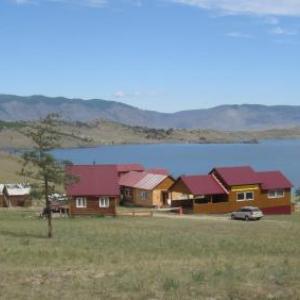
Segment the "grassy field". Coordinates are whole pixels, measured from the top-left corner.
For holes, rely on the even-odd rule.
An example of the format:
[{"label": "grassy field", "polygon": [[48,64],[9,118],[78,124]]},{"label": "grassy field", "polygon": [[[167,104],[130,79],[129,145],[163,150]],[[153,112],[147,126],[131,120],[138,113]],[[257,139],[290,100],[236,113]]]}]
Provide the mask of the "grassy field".
[{"label": "grassy field", "polygon": [[0,183],[8,183],[23,182],[24,180],[25,179],[17,173],[20,173],[22,165],[21,160],[16,157],[0,151]]},{"label": "grassy field", "polygon": [[[63,148],[78,147],[91,147],[99,145],[124,144],[140,144],[163,143],[233,143],[246,141],[251,142],[255,142],[264,139],[300,139],[300,128],[278,129],[259,131],[241,131],[225,132],[213,130],[197,129],[192,130],[184,129],[158,129],[139,127],[133,127],[113,122],[101,120],[88,123],[74,122],[73,123],[63,122],[59,124],[60,131],[63,133],[61,143]],[[0,122],[0,150],[15,149],[27,149],[32,147],[32,140],[23,134],[33,123]]]},{"label": "grassy field", "polygon": [[54,224],[54,237],[52,241],[45,238],[46,223],[36,217],[36,212],[32,211],[1,209],[0,214],[0,299],[256,299],[300,299],[300,215],[296,214],[291,217],[275,217],[258,222],[174,219],[158,218],[132,218],[128,217],[112,218],[93,218],[55,219]]}]

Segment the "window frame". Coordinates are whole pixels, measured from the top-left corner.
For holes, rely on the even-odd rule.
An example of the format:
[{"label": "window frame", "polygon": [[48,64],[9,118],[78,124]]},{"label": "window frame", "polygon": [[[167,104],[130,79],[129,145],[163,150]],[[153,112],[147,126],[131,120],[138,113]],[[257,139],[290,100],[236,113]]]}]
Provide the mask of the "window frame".
[{"label": "window frame", "polygon": [[[100,197],[99,196],[98,201],[99,208],[109,208],[110,206],[110,198],[108,197]],[[103,200],[104,202],[104,203],[102,202]]]},{"label": "window frame", "polygon": [[[272,190],[268,191],[268,199],[277,199],[284,198],[285,196],[285,190],[283,189],[278,189],[276,190]],[[270,193],[274,193],[274,195],[270,195]]]},{"label": "window frame", "polygon": [[131,191],[131,189],[129,188],[125,188],[124,191],[125,197],[130,198],[132,194]]},{"label": "window frame", "polygon": [[140,197],[142,201],[146,201],[148,197],[148,192],[146,191],[141,191],[140,193]]},{"label": "window frame", "polygon": [[76,197],[75,202],[76,208],[87,208],[87,198],[85,197]]},{"label": "window frame", "polygon": [[[254,201],[255,195],[253,191],[247,191],[245,192],[238,192],[236,197],[236,201],[240,202],[247,201]],[[250,199],[247,198],[247,194],[252,194],[252,198]],[[239,195],[242,195],[243,193],[243,199],[239,199]]]}]

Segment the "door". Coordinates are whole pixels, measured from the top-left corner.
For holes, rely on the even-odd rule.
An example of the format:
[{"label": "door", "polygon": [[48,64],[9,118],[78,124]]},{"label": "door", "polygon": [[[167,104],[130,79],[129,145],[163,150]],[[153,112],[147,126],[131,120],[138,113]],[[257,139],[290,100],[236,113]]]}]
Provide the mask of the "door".
[{"label": "door", "polygon": [[169,197],[169,193],[165,191],[162,191],[162,198],[161,196],[162,201],[162,205],[165,206],[170,206],[168,202]]}]

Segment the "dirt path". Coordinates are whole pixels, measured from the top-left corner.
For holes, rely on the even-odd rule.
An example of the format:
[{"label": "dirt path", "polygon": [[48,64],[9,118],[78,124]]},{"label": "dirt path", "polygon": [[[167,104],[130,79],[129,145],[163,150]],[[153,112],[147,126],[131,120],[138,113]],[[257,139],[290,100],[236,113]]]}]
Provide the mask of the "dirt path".
[{"label": "dirt path", "polygon": [[230,221],[230,217],[221,215],[222,216],[210,215],[184,215],[186,214],[180,215],[176,214],[160,213],[156,213],[156,212],[152,215],[155,217],[159,217],[176,219],[180,219],[197,220],[204,220],[215,221],[226,222]]},{"label": "dirt path", "polygon": [[[231,220],[230,216],[226,215],[187,215],[183,214],[183,215],[174,214],[162,213],[157,213],[157,212],[152,215],[155,217],[160,217],[164,218],[190,220],[203,221],[224,222],[230,222],[234,223],[239,221],[239,220]],[[269,219],[266,217],[267,218],[263,218],[260,222],[274,223],[286,226],[286,225],[290,223],[289,221],[285,220],[279,220]],[[254,221],[252,222],[248,222],[251,223],[255,223]],[[242,220],[240,220],[241,222],[245,222]]]}]

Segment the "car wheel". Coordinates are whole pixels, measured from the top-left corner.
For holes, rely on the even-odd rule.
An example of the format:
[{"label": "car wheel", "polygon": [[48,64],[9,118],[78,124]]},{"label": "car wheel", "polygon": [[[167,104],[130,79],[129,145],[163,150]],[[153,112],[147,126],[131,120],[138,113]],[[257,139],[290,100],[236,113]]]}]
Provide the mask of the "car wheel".
[{"label": "car wheel", "polygon": [[245,221],[249,221],[249,218],[246,214],[245,219]]}]

